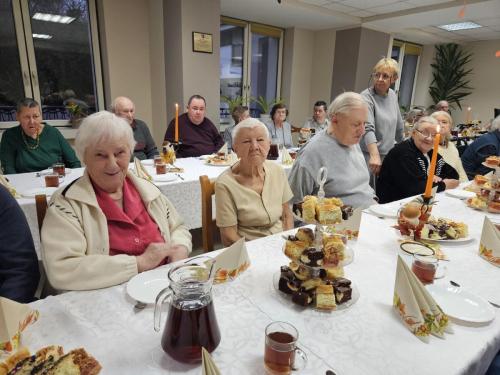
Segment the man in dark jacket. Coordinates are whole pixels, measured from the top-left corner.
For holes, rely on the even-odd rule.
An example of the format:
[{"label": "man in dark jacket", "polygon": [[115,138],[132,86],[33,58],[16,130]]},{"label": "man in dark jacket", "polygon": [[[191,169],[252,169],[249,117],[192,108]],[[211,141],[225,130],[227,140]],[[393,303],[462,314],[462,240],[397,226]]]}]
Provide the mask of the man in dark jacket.
[{"label": "man in dark jacket", "polygon": [[39,275],[38,262],[31,233],[26,219],[20,207],[15,199],[3,185],[0,185],[0,296],[8,298],[22,303],[26,303],[32,301],[39,281]]}]

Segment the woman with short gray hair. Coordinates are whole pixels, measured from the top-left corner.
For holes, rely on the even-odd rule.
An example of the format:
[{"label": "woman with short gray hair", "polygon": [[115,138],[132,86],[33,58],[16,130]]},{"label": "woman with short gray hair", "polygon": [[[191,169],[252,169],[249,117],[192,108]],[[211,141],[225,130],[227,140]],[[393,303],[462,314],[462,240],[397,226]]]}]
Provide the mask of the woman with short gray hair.
[{"label": "woman with short gray hair", "polygon": [[367,105],[359,93],[347,92],[338,96],[330,105],[328,109],[328,114],[330,121],[328,128],[311,139],[300,152],[293,166],[289,176],[289,182],[294,194],[293,203],[298,203],[303,201],[304,196],[317,194],[319,186],[316,180],[316,176],[319,169],[324,166],[329,170],[324,188],[326,197],[340,197],[344,203],[356,207],[364,207],[374,204],[375,193],[369,185],[369,173],[360,147],[359,142],[365,131],[364,127],[368,112]]},{"label": "woman with short gray hair", "polygon": [[186,258],[192,249],[191,236],[174,207],[151,182],[140,178],[129,172],[128,167],[135,143],[131,128],[125,120],[109,112],[102,111],[85,118],[80,127],[75,143],[78,154],[86,165],[83,176],[57,191],[52,198],[42,227],[43,260],[49,281],[54,288],[68,290],[87,290],[107,287],[125,282],[138,273],[152,269],[162,264]]},{"label": "woman with short gray hair", "polygon": [[[386,203],[412,196],[423,194],[426,186],[429,166],[433,151],[434,138],[436,137],[438,124],[437,120],[429,116],[425,116],[418,120],[413,129],[411,137],[397,145],[391,150],[385,159],[380,172],[377,182],[377,194],[381,203]],[[438,192],[457,187],[459,183],[458,179],[459,175],[455,169],[445,162],[441,155],[438,154],[434,180]]]}]

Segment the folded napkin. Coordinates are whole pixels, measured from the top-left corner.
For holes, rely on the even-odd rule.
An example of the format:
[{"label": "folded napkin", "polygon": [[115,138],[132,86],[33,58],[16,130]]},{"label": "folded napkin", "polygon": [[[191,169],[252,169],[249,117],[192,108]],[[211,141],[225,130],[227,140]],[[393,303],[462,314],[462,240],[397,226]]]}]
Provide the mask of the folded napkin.
[{"label": "folded napkin", "polygon": [[336,231],[346,234],[350,239],[358,237],[362,213],[363,209],[359,207],[353,210],[353,214],[346,220],[344,220],[340,223],[335,225]]},{"label": "folded napkin", "polygon": [[218,151],[217,153],[223,153],[227,155],[228,153],[228,148],[227,141]]},{"label": "folded napkin", "polygon": [[215,364],[209,352],[203,347],[202,348],[202,374],[205,375],[220,375],[221,373]]},{"label": "folded napkin", "polygon": [[287,165],[291,165],[293,164],[293,160],[291,156],[290,155],[289,151],[285,148],[283,148],[282,155],[282,164]]},{"label": "folded napkin", "polygon": [[393,306],[403,320],[408,329],[420,339],[425,342],[429,342],[429,335],[433,334],[444,339],[444,332],[452,333],[448,317],[442,310],[416,276],[409,268],[402,258],[398,255],[394,295],[393,302]]},{"label": "folded napkin", "polygon": [[3,297],[0,297],[0,351],[5,351],[9,352],[17,350],[19,346],[21,332],[30,324],[34,323],[38,318],[39,314],[37,310],[32,310],[28,305],[19,303]]},{"label": "folded napkin", "polygon": [[0,174],[0,184],[4,186],[11,194],[15,199],[21,198],[21,196],[16,190],[13,186],[7,179],[6,177]]},{"label": "folded napkin", "polygon": [[245,243],[245,239],[242,238],[230,246],[217,255],[215,259],[216,261],[215,265],[216,269],[215,280],[216,283],[222,283],[235,278],[250,266],[250,262]]},{"label": "folded napkin", "polygon": [[479,249],[479,255],[486,260],[495,266],[500,267],[500,231],[491,221],[488,217],[485,217],[483,224],[482,232],[481,237]]},{"label": "folded napkin", "polygon": [[137,157],[134,157],[134,161],[135,173],[138,177],[151,181],[152,179],[151,175],[147,172],[146,168],[145,168]]}]

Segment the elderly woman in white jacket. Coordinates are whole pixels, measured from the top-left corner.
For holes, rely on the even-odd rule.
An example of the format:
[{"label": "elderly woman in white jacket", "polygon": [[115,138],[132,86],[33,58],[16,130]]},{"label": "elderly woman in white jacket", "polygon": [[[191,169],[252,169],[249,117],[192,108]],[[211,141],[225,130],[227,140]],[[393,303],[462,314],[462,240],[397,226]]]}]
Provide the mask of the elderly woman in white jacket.
[{"label": "elderly woman in white jacket", "polygon": [[86,164],[85,175],[53,194],[42,228],[43,259],[49,281],[54,288],[66,290],[84,290],[108,287],[125,282],[138,273],[152,269],[164,263],[179,260],[187,257],[192,249],[191,236],[175,209],[155,185],[128,172],[129,161],[135,145],[132,129],[124,120],[109,112],[101,111],[88,117],[82,122],[75,143],[78,156]]}]

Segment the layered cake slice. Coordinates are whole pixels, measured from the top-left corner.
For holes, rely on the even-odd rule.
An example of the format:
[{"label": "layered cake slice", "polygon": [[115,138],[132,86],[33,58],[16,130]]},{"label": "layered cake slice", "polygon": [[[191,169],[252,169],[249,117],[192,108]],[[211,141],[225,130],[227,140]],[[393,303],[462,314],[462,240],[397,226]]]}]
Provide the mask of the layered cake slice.
[{"label": "layered cake slice", "polygon": [[332,310],[336,308],[336,302],[334,294],[334,289],[332,285],[319,285],[316,289],[316,308],[321,309],[328,310]]}]

